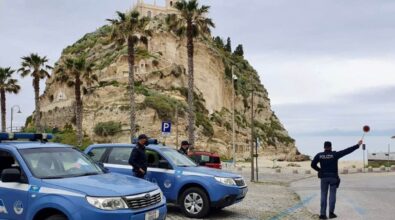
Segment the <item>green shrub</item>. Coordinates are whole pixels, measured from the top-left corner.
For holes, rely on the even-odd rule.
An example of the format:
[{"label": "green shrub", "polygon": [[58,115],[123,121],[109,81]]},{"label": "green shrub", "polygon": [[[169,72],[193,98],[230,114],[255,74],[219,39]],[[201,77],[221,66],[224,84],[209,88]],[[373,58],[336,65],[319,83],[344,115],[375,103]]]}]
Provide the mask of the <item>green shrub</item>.
[{"label": "green shrub", "polygon": [[104,137],[108,136],[112,136],[120,132],[122,127],[121,128],[121,123],[112,121],[108,121],[110,122],[102,122],[95,125],[94,131],[96,135]]},{"label": "green shrub", "polygon": [[214,134],[214,130],[207,115],[203,114],[204,113],[197,112],[196,115],[196,121],[195,123],[197,127],[202,126],[203,128],[203,133],[205,136],[212,137]]},{"label": "green shrub", "polygon": [[[52,142],[65,144],[73,146],[77,146],[77,138],[76,131],[72,130],[64,130],[57,133],[52,141]],[[82,146],[81,145],[80,149],[83,150],[93,143],[87,136],[84,136]]]},{"label": "green shrub", "polygon": [[173,120],[175,115],[175,112],[178,105],[178,107],[179,115],[183,115],[186,108],[184,104],[177,100],[171,97],[164,95],[155,93],[151,93],[146,97],[144,101],[144,107],[148,107],[154,109],[157,113],[160,119],[165,120]]}]

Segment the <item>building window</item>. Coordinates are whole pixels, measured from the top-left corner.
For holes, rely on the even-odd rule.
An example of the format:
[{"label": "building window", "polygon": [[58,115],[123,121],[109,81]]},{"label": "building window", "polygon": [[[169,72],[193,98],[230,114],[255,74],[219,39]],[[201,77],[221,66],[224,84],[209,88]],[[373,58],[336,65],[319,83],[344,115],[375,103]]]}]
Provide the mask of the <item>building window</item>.
[{"label": "building window", "polygon": [[173,1],[170,1],[170,6],[173,6]]}]

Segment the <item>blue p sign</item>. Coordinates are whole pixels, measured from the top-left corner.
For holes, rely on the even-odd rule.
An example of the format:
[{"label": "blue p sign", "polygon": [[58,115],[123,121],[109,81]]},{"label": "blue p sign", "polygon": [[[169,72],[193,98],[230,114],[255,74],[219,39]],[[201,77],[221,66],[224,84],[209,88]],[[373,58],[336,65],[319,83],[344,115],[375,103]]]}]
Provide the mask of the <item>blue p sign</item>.
[{"label": "blue p sign", "polygon": [[162,122],[162,133],[171,133],[171,122]]}]

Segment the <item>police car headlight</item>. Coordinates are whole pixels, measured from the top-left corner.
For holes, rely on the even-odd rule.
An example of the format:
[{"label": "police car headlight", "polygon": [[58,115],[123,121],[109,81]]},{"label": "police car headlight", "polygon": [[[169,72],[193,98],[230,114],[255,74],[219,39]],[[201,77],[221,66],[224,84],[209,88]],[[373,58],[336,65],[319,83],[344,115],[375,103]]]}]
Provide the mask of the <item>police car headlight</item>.
[{"label": "police car headlight", "polygon": [[86,197],[88,203],[95,207],[99,209],[106,210],[110,210],[127,209],[128,207],[124,200],[123,199],[119,197],[109,198],[88,197]]},{"label": "police car headlight", "polygon": [[217,181],[223,184],[228,185],[235,186],[236,184],[236,183],[233,178],[227,178],[219,177],[215,177],[216,181]]}]

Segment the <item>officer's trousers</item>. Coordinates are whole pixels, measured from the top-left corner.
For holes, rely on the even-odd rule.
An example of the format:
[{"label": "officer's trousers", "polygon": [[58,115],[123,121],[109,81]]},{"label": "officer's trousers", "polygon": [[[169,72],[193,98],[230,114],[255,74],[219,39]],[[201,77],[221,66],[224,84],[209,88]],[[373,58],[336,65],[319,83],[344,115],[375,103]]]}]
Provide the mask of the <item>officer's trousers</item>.
[{"label": "officer's trousers", "polygon": [[326,178],[321,178],[321,208],[320,215],[326,215],[327,204],[328,198],[328,190],[330,191],[329,200],[329,211],[330,213],[334,213],[336,201],[336,195],[338,184],[338,178],[330,177]]}]

